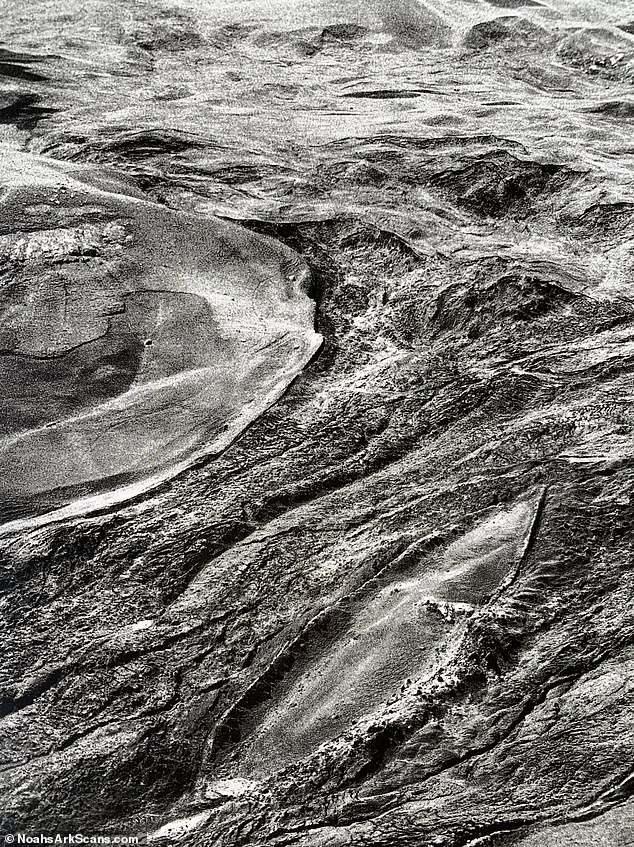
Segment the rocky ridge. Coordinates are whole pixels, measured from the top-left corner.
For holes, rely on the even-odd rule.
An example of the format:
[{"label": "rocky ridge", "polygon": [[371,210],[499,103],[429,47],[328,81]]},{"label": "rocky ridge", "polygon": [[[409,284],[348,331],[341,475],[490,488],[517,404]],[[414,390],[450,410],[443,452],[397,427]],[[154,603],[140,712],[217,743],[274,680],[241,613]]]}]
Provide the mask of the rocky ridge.
[{"label": "rocky ridge", "polygon": [[[191,845],[432,845],[436,847],[628,844],[632,842],[633,681],[631,356],[634,350],[631,129],[634,9],[624,2],[321,2],[161,3],[37,3],[32,10],[8,0],[0,64],[2,161],[32,161],[32,167],[73,168],[146,206],[153,218],[179,216],[212,233],[229,221],[249,252],[254,241],[309,272],[317,333],[324,342],[275,403],[266,405],[228,446],[128,500],[34,525],[27,520],[47,511],[28,497],[21,506],[24,523],[0,534],[4,665],[0,679],[1,796],[4,830],[136,834],[145,841]],[[86,204],[49,237],[52,254],[79,257],[84,280],[95,280],[94,261],[118,242],[95,241],[95,213]],[[14,242],[30,229],[18,216],[0,214],[2,237]],[[18,285],[15,260],[2,255],[2,292]],[[49,206],[34,204],[37,228],[50,221]],[[26,280],[36,279],[31,254],[19,257]]]}]

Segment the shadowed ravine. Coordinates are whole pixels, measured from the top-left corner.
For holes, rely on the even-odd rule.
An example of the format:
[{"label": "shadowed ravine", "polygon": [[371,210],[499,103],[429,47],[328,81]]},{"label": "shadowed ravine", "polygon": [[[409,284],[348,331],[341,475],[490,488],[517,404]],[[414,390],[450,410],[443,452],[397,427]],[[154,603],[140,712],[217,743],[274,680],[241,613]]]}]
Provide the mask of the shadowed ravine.
[{"label": "shadowed ravine", "polygon": [[136,836],[143,843],[205,847],[624,847],[634,843],[633,415],[634,321],[634,4],[599,0],[301,0],[137,0],[127,3],[4,0],[0,30],[0,627],[0,834],[75,833]]}]

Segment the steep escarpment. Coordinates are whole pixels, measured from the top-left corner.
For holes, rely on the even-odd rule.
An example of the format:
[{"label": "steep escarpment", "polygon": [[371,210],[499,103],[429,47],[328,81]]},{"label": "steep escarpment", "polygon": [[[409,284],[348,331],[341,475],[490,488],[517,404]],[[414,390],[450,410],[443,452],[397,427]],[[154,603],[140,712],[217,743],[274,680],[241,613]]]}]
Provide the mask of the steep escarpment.
[{"label": "steep escarpment", "polygon": [[600,2],[363,2],[111,3],[38,4],[31,14],[10,0],[0,61],[2,154],[0,363],[5,373],[0,453],[5,500],[0,540],[4,663],[0,676],[1,813],[4,832],[106,833],[182,845],[432,845],[436,847],[628,844],[632,827],[633,681],[632,554],[633,176],[631,162],[632,8]]}]

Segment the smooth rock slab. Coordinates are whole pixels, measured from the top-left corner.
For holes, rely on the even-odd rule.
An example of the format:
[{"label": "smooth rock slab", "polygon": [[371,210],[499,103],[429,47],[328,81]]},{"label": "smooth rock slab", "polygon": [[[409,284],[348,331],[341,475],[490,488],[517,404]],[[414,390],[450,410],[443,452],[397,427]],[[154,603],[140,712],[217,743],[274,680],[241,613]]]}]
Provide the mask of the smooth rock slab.
[{"label": "smooth rock slab", "polygon": [[305,292],[309,272],[300,258],[285,246],[231,224],[177,212],[142,199],[135,190],[98,171],[4,149],[0,181],[0,377],[4,389],[0,403],[0,516],[5,528],[54,510],[58,516],[103,507],[134,495],[175,474],[200,456],[219,451],[280,395],[319,347],[320,337],[314,330],[314,305]]}]

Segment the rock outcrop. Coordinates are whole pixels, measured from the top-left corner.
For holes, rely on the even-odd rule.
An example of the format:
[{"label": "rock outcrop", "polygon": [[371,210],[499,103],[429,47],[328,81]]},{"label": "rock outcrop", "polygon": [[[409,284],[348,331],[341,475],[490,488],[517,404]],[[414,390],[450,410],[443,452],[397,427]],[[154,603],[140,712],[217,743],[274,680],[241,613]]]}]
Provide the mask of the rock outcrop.
[{"label": "rock outcrop", "polygon": [[4,832],[136,835],[144,842],[195,846],[540,847],[632,844],[634,727],[633,511],[634,207],[631,130],[633,11],[603,0],[412,2],[166,2],[34,4],[7,0],[0,66],[0,263],[2,400],[0,565],[3,661],[0,679],[0,821]]}]

